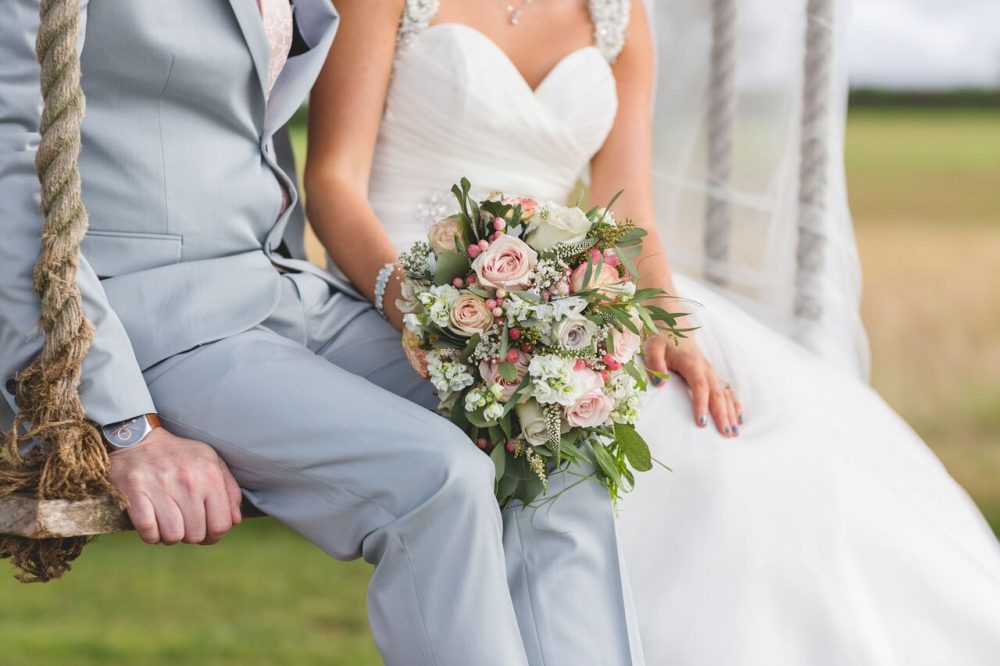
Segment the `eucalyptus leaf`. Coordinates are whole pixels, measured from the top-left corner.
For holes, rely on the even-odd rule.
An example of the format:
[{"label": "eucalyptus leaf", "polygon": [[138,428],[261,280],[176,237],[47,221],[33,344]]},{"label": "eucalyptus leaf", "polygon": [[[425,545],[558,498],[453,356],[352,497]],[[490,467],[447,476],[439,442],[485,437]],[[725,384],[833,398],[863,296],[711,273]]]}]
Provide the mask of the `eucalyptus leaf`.
[{"label": "eucalyptus leaf", "polygon": [[438,255],[434,276],[434,281],[435,285],[442,285],[450,283],[457,277],[464,277],[468,272],[470,268],[469,258],[464,254],[449,251]]},{"label": "eucalyptus leaf", "polygon": [[491,452],[490,457],[494,464],[496,475],[496,480],[499,482],[504,476],[506,465],[506,452],[503,446],[495,446]]}]

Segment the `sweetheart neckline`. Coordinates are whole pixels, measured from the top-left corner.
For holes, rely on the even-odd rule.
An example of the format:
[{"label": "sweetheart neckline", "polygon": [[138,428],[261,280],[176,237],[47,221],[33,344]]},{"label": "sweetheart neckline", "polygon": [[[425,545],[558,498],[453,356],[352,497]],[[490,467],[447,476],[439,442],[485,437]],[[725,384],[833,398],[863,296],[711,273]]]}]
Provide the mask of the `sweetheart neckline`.
[{"label": "sweetheart neckline", "polygon": [[597,45],[591,44],[580,47],[569,52],[557,61],[542,78],[536,86],[532,87],[523,73],[517,66],[507,52],[495,41],[481,31],[467,24],[449,21],[430,25],[420,35],[425,35],[439,28],[443,29],[448,28],[471,33],[487,44],[509,67],[516,77],[531,94],[537,97],[540,92],[553,77],[559,71],[569,62],[584,53],[594,50],[610,71],[610,67]]}]

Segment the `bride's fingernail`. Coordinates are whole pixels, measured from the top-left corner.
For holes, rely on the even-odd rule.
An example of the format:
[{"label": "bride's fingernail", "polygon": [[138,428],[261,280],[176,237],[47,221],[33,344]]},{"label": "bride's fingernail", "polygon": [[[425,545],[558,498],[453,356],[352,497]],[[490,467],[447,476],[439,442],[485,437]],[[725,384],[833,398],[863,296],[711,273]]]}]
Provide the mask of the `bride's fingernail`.
[{"label": "bride's fingernail", "polygon": [[735,436],[739,436],[739,429],[735,424],[732,428],[733,433]]},{"label": "bride's fingernail", "polygon": [[659,377],[655,376],[652,377],[652,382],[655,386],[659,386],[662,382],[662,381]]},{"label": "bride's fingernail", "polygon": [[744,418],[742,414],[738,415],[738,421],[739,425],[743,425],[744,423]]},{"label": "bride's fingernail", "polygon": [[708,420],[707,415],[702,415],[699,417],[698,424],[703,427],[707,426]]},{"label": "bride's fingernail", "polygon": [[728,426],[727,425],[724,429],[724,431],[726,434],[730,434],[731,430],[732,429]]}]

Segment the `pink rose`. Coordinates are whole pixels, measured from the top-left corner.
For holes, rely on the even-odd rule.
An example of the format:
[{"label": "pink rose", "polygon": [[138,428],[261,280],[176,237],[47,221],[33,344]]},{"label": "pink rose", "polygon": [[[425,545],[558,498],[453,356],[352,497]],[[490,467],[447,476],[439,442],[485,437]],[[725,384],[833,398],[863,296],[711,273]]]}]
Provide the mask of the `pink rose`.
[{"label": "pink rose", "polygon": [[406,358],[419,376],[425,380],[429,379],[429,375],[427,357],[428,352],[420,348],[420,337],[407,329],[404,329],[402,336],[402,344]]},{"label": "pink rose", "polygon": [[460,335],[470,337],[477,333],[483,333],[493,326],[494,318],[483,299],[471,293],[466,293],[457,297],[453,303],[449,315],[450,329]]},{"label": "pink rose", "polygon": [[585,284],[588,263],[585,261],[572,271],[570,282],[570,288],[573,294],[583,291],[594,290],[603,297],[603,302],[613,302],[623,296],[627,297],[635,293],[634,284],[621,277],[616,267],[604,262],[597,267],[596,263],[591,270],[590,280]]},{"label": "pink rose", "polygon": [[499,362],[493,361],[482,361],[479,366],[479,372],[485,384],[495,383],[501,385],[503,401],[509,400],[526,375],[530,358],[525,352],[518,352],[518,360],[514,363],[516,374],[515,380],[506,380],[500,373],[499,366]]},{"label": "pink rose", "polygon": [[[614,350],[611,354],[615,359],[622,363],[628,363],[638,352],[642,343],[641,337],[626,328],[621,331],[612,328],[611,334]],[[640,331],[643,325],[636,317],[631,320]]]},{"label": "pink rose", "polygon": [[578,398],[570,407],[566,408],[566,419],[571,426],[587,428],[600,426],[607,422],[613,408],[613,401],[599,388],[595,388],[588,391]]},{"label": "pink rose", "polygon": [[472,268],[475,272],[480,283],[485,286],[495,288],[509,288],[527,285],[538,260],[538,254],[521,240],[511,235],[502,235],[485,249],[472,263]]},{"label": "pink rose", "polygon": [[503,203],[507,205],[514,206],[520,205],[522,209],[521,221],[525,221],[529,220],[535,215],[540,205],[535,200],[527,198],[508,198],[503,200]]}]

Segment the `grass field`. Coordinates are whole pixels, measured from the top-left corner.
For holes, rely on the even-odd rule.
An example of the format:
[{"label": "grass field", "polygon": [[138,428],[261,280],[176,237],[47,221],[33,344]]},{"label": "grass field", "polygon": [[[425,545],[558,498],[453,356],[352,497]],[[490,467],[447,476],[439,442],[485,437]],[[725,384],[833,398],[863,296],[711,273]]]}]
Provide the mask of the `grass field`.
[{"label": "grass field", "polygon": [[[1000,530],[1000,279],[1000,113],[868,111],[851,116],[848,137],[848,174],[866,279],[864,313],[873,347],[875,385],[932,446]],[[251,521],[214,548],[144,546],[132,535],[109,536],[90,547],[67,579],[48,586],[21,586],[10,579],[11,569],[0,565],[0,666],[151,665],[363,665],[380,663],[368,632],[364,608],[366,565],[331,563],[314,548],[272,521]]]}]

